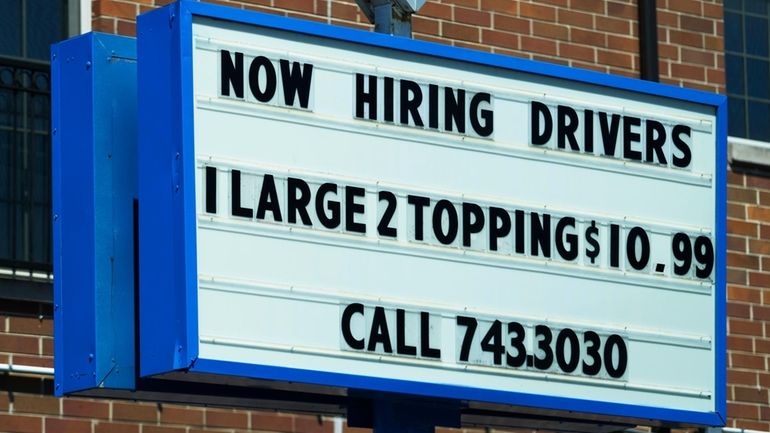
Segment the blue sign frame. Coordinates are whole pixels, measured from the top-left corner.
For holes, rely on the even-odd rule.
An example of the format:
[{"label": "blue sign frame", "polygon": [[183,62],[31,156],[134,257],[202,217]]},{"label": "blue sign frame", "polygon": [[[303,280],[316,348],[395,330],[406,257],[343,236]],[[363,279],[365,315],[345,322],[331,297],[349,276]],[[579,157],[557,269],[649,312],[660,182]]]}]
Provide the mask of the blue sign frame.
[{"label": "blue sign frame", "polygon": [[[695,90],[425,42],[195,2],[181,1],[138,17],[139,144],[140,298],[140,376],[153,376],[180,370],[194,372],[315,384],[378,392],[388,392],[595,414],[602,416],[652,420],[674,424],[722,426],[726,420],[726,310],[725,306],[727,105],[725,96]],[[393,50],[490,67],[512,72],[521,72],[697,104],[715,109],[717,119],[716,212],[716,339],[715,412],[699,412],[537,395],[388,379],[203,359],[198,357],[198,326],[193,114],[192,24],[194,16],[264,27],[304,35]]]}]

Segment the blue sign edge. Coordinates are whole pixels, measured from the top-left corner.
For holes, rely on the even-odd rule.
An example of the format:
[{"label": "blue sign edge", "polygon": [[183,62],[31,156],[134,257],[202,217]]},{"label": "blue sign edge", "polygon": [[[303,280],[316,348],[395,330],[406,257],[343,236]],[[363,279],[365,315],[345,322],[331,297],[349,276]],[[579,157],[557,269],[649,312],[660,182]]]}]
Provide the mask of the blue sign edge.
[{"label": "blue sign edge", "polygon": [[54,394],[60,396],[68,393],[100,387],[131,389],[135,388],[134,305],[134,287],[132,207],[136,192],[136,117],[135,41],[131,38],[107,34],[87,33],[51,46],[52,103],[51,108],[52,159],[52,190],[54,330]]},{"label": "blue sign edge", "polygon": [[[181,215],[182,227],[166,220],[159,228],[177,231],[177,241],[172,246],[172,255],[185,257],[185,266],[175,265],[173,280],[186,283],[181,287],[163,289],[142,278],[140,305],[141,323],[153,323],[142,328],[140,346],[154,352],[161,344],[168,351],[173,339],[173,349],[184,356],[158,357],[141,350],[141,376],[149,376],[182,369],[199,372],[316,384],[507,404],[699,425],[724,426],[726,422],[726,257],[727,98],[722,95],[536,61],[532,61],[432,43],[209,4],[183,0],[138,17],[140,88],[140,123],[146,127],[144,119],[171,119],[168,129],[182,132],[171,136],[173,147],[180,150],[182,163],[181,189],[184,200],[175,202],[174,215]],[[194,172],[183,168],[194,167],[192,56],[192,16],[217,19],[325,38],[544,76],[710,106],[716,111],[716,160],[715,175],[716,189],[715,338],[716,368],[714,402],[715,411],[700,412],[537,395],[348,375],[298,369],[198,359],[197,290]],[[163,103],[146,107],[141,101],[141,69],[157,67],[157,62],[171,65],[166,84],[175,89],[161,98]],[[171,29],[169,43],[176,46],[176,51],[156,41],[146,43],[145,52],[153,54],[144,59],[142,53],[143,28],[166,25]],[[169,324],[170,339],[155,333],[161,323]],[[144,173],[148,184],[155,180],[153,174]],[[170,317],[167,309],[170,305],[178,313]],[[145,191],[140,184],[140,202]],[[140,267],[148,261],[140,256]],[[172,113],[164,112],[163,108],[172,108]]]}]

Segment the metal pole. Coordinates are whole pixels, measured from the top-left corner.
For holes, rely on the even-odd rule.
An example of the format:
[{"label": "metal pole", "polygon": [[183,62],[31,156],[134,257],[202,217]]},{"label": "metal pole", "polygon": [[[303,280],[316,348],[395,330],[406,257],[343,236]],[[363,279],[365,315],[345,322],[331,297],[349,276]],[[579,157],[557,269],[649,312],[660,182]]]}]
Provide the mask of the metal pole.
[{"label": "metal pole", "polygon": [[373,19],[375,26],[375,32],[388,34],[410,38],[411,36],[411,14],[406,13],[396,6],[392,0],[372,0]]},{"label": "metal pole", "polygon": [[638,5],[639,34],[640,52],[640,77],[645,80],[659,82],[657,21],[656,12],[656,0],[639,0]]}]

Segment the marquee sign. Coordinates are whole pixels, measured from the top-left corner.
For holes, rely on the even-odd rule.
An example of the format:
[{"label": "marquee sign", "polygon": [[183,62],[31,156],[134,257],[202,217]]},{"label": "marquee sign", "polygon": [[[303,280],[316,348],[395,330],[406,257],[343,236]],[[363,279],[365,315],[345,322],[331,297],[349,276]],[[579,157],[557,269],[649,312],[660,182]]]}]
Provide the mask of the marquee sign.
[{"label": "marquee sign", "polygon": [[139,206],[139,356],[141,377],[163,377],[177,371],[335,387],[366,392],[390,392],[552,411],[581,412],[603,419],[633,418],[692,425],[722,425],[725,413],[725,99],[717,95],[445,46],[183,1],[138,18]]}]

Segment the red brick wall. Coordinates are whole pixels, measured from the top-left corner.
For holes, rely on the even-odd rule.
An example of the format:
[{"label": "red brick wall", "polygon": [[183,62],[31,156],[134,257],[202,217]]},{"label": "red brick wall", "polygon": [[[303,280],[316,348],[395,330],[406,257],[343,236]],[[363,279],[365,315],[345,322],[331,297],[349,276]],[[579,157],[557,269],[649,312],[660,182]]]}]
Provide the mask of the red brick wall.
[{"label": "red brick wall", "polygon": [[728,179],[728,276],[728,415],[731,419],[731,424],[745,428],[770,431],[770,398],[768,394],[770,387],[770,177],[731,173]]},{"label": "red brick wall", "polygon": [[[445,0],[428,2],[414,19],[414,38],[629,76],[639,76],[637,9],[635,0],[570,0]],[[770,403],[767,396],[770,385],[770,178],[730,173],[728,214],[729,347],[728,425],[770,431]],[[138,432],[265,431],[315,433],[332,433],[332,420],[312,416],[98,400],[50,398],[52,381],[38,376],[0,375],[0,431],[21,432]],[[662,82],[724,93],[725,86],[721,0],[658,0],[660,72]],[[51,305],[0,301],[0,363],[52,366]],[[366,29],[372,28],[352,0],[210,0],[236,7]],[[93,5],[93,30],[133,36],[137,14],[169,2],[165,0],[94,0]]]},{"label": "red brick wall", "polygon": [[[268,432],[333,433],[333,419],[324,417],[243,410],[120,401],[53,397],[53,379],[45,376],[0,373],[0,432],[40,433],[181,433],[255,431]],[[52,313],[50,304],[0,300],[0,363],[47,367],[53,367]],[[344,433],[355,433],[350,428]]]},{"label": "red brick wall", "polygon": [[[413,20],[414,37],[464,47],[635,77],[639,76],[638,34],[636,1],[630,0],[607,1],[601,0],[436,0],[427,2]],[[711,91],[724,92],[724,72],[722,7],[721,1],[677,0],[658,0],[659,47],[661,81]],[[352,27],[371,28],[366,18],[359,12],[354,0],[210,0],[216,3]],[[163,0],[135,0],[131,1],[97,0],[93,2],[94,30],[131,35],[135,32],[134,18],[136,14],[169,1]]]}]

